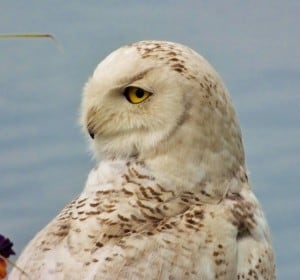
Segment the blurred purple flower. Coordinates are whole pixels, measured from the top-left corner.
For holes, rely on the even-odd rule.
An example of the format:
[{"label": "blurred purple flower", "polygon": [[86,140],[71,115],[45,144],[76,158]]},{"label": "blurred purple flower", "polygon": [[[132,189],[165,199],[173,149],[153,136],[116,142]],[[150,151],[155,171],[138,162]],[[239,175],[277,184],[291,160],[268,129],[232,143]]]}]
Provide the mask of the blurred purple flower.
[{"label": "blurred purple flower", "polygon": [[14,255],[15,253],[12,248],[13,244],[9,239],[0,234],[0,255],[6,258],[8,258],[11,256],[9,255]]}]

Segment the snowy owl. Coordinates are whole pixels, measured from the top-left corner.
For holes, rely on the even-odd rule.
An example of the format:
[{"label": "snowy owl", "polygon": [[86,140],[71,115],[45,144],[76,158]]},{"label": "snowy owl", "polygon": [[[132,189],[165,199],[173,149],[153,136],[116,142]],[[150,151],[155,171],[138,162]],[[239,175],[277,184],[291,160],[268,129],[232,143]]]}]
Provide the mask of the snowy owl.
[{"label": "snowy owl", "polygon": [[[31,279],[186,279],[275,279],[274,257],[267,223],[260,205],[249,185],[240,128],[231,100],[221,79],[209,63],[192,49],[176,43],[159,41],[141,41],[118,49],[105,58],[97,67],[84,89],[81,111],[81,124],[91,143],[92,149],[99,163],[89,174],[85,187],[80,195],[63,209],[59,215],[34,237],[17,261],[18,266],[24,269]],[[9,279],[27,279],[27,276],[14,269]]]}]

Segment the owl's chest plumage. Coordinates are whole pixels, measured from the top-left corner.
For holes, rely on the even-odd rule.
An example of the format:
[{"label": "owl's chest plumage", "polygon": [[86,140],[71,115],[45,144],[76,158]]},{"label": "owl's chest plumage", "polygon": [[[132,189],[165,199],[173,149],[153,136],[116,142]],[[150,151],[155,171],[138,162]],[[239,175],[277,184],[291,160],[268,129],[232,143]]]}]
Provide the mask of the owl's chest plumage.
[{"label": "owl's chest plumage", "polygon": [[33,244],[27,250],[35,252],[29,260],[20,260],[21,265],[28,268],[27,273],[38,276],[47,276],[51,279],[197,279],[201,278],[206,279],[233,279],[237,272],[238,245],[237,240],[241,225],[241,215],[250,222],[257,223],[253,217],[255,213],[254,204],[248,203],[249,211],[254,212],[246,216],[246,212],[239,213],[233,210],[238,202],[236,197],[228,198],[218,203],[203,203],[208,194],[204,192],[195,193],[187,191],[176,193],[166,182],[162,183],[156,180],[140,162],[136,163],[119,161],[114,161],[109,163],[103,163],[90,173],[85,189],[79,197],[68,205],[35,239]]}]

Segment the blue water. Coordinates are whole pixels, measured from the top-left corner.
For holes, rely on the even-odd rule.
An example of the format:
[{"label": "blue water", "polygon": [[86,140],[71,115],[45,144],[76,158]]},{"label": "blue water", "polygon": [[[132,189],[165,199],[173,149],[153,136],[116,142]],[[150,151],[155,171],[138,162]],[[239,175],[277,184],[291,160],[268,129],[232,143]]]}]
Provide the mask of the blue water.
[{"label": "blue water", "polygon": [[63,53],[51,40],[0,40],[0,232],[10,237],[14,242],[18,255],[25,245],[63,206],[80,192],[89,170],[94,164],[88,151],[87,142],[84,138],[77,123],[82,87],[97,63],[110,52],[121,45],[144,39],[160,39],[180,42],[188,45],[204,55],[220,73],[229,89],[241,122],[250,176],[254,190],[261,202],[269,220],[276,252],[279,279],[296,279],[300,274],[300,193],[299,189],[300,141],[300,72],[299,1],[269,1],[265,4],[258,1],[226,1],[219,3],[204,1],[115,1],[106,2],[92,1],[87,2],[73,1],[64,4],[60,1],[0,1],[0,32],[49,32],[55,35],[64,49]]}]

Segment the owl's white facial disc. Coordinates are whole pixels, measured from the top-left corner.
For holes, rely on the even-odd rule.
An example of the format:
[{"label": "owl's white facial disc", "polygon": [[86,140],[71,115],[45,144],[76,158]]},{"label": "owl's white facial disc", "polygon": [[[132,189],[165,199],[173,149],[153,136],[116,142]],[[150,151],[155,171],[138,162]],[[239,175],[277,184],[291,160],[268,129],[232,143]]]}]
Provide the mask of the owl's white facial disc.
[{"label": "owl's white facial disc", "polygon": [[[131,156],[154,147],[161,141],[169,135],[184,115],[186,109],[185,96],[179,92],[183,86],[179,81],[175,71],[174,76],[170,75],[170,69],[164,63],[150,59],[143,59],[140,55],[135,47],[123,47],[110,55],[103,62],[99,64],[92,77],[88,82],[85,89],[82,111],[82,122],[85,129],[94,137],[92,144],[96,152],[101,156],[109,154],[113,156]],[[138,104],[133,104],[128,101],[124,95],[125,92],[128,87],[135,87],[151,93],[147,99]]]}]

